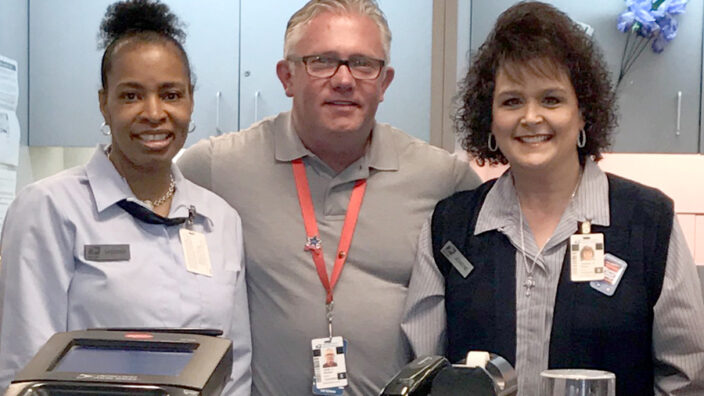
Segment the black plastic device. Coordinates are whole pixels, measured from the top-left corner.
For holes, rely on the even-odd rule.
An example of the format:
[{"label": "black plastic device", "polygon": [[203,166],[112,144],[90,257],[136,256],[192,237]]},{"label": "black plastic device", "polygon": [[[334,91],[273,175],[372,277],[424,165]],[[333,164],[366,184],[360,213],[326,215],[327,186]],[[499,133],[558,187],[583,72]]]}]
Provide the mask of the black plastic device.
[{"label": "black plastic device", "polygon": [[424,356],[416,359],[404,367],[384,388],[379,396],[414,396],[429,395],[433,378],[444,368],[450,366],[449,360],[441,356]]},{"label": "black plastic device", "polygon": [[8,389],[5,396],[131,395],[170,396],[211,396],[220,395],[231,374],[233,360],[231,341],[222,338],[188,333],[181,331],[170,332],[163,330],[153,332],[135,329],[132,331],[89,330],[58,333],[51,337],[25,368],[18,373]]},{"label": "black plastic device", "polygon": [[486,361],[482,364],[467,365],[464,360],[457,364],[450,364],[447,359],[441,356],[427,356],[416,359],[403,368],[383,389],[380,396],[509,396],[515,396],[517,392],[517,375],[511,364],[499,355],[479,351],[479,356],[486,355]]}]

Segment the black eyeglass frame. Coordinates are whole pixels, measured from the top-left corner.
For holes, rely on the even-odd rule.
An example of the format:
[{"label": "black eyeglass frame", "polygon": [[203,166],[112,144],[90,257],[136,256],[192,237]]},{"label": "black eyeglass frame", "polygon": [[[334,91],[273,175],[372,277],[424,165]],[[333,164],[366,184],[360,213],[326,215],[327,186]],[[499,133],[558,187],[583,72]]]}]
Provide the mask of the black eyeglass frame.
[{"label": "black eyeglass frame", "polygon": [[[347,66],[353,78],[360,80],[376,80],[380,75],[386,65],[386,61],[381,59],[373,58],[365,56],[354,56],[347,59],[340,59],[333,56],[322,55],[316,54],[318,55],[311,55],[299,57],[295,56],[290,56],[286,59],[290,61],[298,62],[298,61],[302,62],[308,75],[315,78],[329,78],[334,76],[342,65]],[[354,62],[355,58],[359,59],[363,59],[375,62],[378,64],[378,71],[374,77],[359,77],[355,75],[355,68],[350,66],[350,62]],[[328,76],[327,73],[323,74],[312,72],[309,67],[309,61],[310,61],[316,58],[323,58],[323,57],[337,60],[337,65]]]}]

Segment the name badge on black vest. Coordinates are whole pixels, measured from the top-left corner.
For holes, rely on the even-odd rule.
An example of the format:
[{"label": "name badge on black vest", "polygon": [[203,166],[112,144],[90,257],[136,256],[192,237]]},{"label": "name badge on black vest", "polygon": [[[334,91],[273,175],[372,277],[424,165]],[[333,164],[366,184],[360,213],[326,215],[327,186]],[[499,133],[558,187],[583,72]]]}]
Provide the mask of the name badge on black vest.
[{"label": "name badge on black vest", "polygon": [[130,245],[126,244],[103,244],[99,245],[84,245],[84,255],[86,260],[102,262],[119,261],[128,261],[130,258]]},{"label": "name badge on black vest", "polygon": [[450,240],[442,247],[441,252],[445,257],[455,268],[461,274],[464,279],[470,274],[473,269],[473,266],[464,256]]}]

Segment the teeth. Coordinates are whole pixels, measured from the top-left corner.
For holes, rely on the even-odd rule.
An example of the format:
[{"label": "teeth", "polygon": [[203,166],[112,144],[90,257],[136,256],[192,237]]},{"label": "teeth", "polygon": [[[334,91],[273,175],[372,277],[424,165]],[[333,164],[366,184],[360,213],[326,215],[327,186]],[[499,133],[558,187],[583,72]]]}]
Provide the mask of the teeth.
[{"label": "teeth", "polygon": [[518,138],[522,141],[526,143],[537,143],[549,140],[550,136],[544,135],[539,135],[537,136],[525,136]]},{"label": "teeth", "polygon": [[142,140],[149,141],[165,140],[168,136],[168,134],[144,134],[139,136]]}]

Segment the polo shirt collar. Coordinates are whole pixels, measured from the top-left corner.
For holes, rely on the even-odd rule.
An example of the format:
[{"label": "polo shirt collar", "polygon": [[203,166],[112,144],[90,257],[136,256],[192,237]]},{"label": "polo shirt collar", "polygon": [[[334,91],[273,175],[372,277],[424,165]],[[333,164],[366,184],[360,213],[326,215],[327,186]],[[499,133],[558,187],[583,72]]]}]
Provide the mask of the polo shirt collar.
[{"label": "polo shirt collar", "polygon": [[[275,155],[276,161],[286,162],[290,162],[296,159],[308,156],[314,157],[316,155],[306,148],[293,127],[292,119],[290,111],[282,114],[274,121],[274,135]],[[376,123],[373,131],[371,135],[371,141],[367,152],[364,157],[367,167],[376,169],[393,171],[398,170],[399,166],[398,152],[392,136],[387,129],[389,128],[387,125]]]}]

